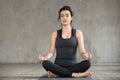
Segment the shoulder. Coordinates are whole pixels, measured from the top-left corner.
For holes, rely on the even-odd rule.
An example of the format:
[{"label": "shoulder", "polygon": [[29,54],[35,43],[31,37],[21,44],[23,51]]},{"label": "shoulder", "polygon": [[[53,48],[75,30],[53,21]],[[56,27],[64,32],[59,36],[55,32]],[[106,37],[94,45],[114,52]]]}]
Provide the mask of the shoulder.
[{"label": "shoulder", "polygon": [[57,30],[54,31],[53,30],[51,34],[55,35],[56,33],[57,35]]},{"label": "shoulder", "polygon": [[76,36],[77,38],[83,35],[81,30],[77,29],[76,30]]},{"label": "shoulder", "polygon": [[51,32],[51,37],[56,37],[57,35],[57,30]]},{"label": "shoulder", "polygon": [[75,30],[77,34],[80,33],[81,33],[83,32],[79,29],[77,29],[73,28],[74,32]]},{"label": "shoulder", "polygon": [[82,31],[78,29],[76,29],[76,33],[80,34],[78,33],[80,33],[81,35]]}]

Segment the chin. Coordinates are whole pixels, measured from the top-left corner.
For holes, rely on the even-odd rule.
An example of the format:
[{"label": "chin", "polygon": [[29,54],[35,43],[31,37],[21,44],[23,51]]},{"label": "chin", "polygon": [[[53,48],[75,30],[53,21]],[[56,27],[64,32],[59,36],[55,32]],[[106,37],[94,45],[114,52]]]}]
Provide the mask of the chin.
[{"label": "chin", "polygon": [[63,26],[70,25],[68,23],[64,23],[62,24]]},{"label": "chin", "polygon": [[62,24],[63,26],[67,26],[69,24]]}]

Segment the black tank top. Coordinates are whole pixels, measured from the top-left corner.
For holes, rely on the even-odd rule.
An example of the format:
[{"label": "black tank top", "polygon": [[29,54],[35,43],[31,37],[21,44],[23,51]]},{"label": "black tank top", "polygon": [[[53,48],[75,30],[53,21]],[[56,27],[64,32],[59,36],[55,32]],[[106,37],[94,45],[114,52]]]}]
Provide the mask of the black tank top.
[{"label": "black tank top", "polygon": [[76,29],[73,29],[72,27],[71,32],[72,30],[71,38],[65,39],[62,38],[62,29],[58,30],[57,31],[56,47],[56,55],[55,64],[57,64],[61,66],[69,66],[73,65],[77,62],[76,59],[76,55],[78,43],[76,37]]}]

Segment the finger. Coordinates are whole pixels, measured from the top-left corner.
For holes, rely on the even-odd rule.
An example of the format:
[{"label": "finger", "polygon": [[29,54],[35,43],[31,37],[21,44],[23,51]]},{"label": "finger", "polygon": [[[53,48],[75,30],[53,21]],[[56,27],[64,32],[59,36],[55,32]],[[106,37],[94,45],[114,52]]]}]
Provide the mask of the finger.
[{"label": "finger", "polygon": [[41,59],[41,55],[39,55],[39,59]]},{"label": "finger", "polygon": [[43,59],[43,58],[40,54],[39,56],[39,60],[42,61]]},{"label": "finger", "polygon": [[40,54],[39,57],[40,58],[42,59],[43,56]]},{"label": "finger", "polygon": [[88,56],[88,60],[90,61],[90,53]]},{"label": "finger", "polygon": [[89,60],[91,60],[92,59],[92,55],[90,53],[89,55]]},{"label": "finger", "polygon": [[91,61],[90,60],[90,53],[89,55],[88,53],[86,61],[87,60]]}]

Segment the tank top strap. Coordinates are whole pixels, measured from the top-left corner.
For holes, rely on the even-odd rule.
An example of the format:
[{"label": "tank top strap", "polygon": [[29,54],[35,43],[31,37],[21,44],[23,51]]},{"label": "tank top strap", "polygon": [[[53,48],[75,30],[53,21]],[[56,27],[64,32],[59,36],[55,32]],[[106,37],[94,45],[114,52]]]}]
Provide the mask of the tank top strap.
[{"label": "tank top strap", "polygon": [[57,37],[61,37],[62,29],[58,29],[60,30],[57,30]]},{"label": "tank top strap", "polygon": [[75,36],[76,38],[76,29],[72,28],[72,36]]}]

